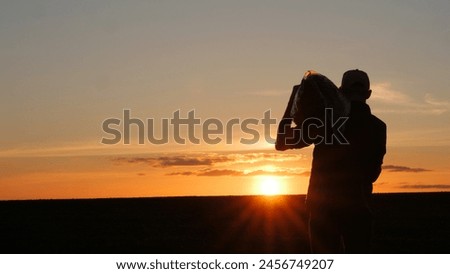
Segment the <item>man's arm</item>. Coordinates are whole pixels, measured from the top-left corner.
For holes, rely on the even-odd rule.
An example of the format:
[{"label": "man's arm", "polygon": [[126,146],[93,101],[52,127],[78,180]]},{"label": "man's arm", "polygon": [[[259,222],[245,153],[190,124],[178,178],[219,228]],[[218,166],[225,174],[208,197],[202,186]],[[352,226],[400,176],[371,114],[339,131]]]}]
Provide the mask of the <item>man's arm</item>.
[{"label": "man's arm", "polygon": [[383,159],[386,152],[387,129],[386,124],[380,120],[377,119],[378,124],[376,128],[377,129],[375,133],[376,138],[375,140],[374,149],[369,169],[368,170],[368,177],[373,184],[378,178],[382,170]]},{"label": "man's arm", "polygon": [[303,140],[302,135],[301,129],[296,127],[291,127],[292,118],[283,118],[280,122],[278,129],[277,135],[277,139],[275,145],[276,150],[283,151],[289,149],[297,149],[309,146],[310,145]]},{"label": "man's arm", "polygon": [[302,133],[300,128],[294,127],[296,128],[291,127],[292,122],[293,120],[290,114],[294,101],[296,93],[300,85],[293,86],[293,89],[289,101],[282,119],[279,124],[277,133],[277,137],[275,145],[276,150],[285,151],[283,150],[292,149],[302,148],[310,145],[305,143],[302,137]]}]

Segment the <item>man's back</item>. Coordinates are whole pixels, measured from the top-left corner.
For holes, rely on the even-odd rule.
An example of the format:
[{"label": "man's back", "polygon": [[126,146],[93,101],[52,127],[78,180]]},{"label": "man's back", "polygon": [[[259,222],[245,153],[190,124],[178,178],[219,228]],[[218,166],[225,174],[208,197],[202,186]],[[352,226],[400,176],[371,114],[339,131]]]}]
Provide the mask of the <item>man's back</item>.
[{"label": "man's back", "polygon": [[310,183],[308,191],[308,206],[331,206],[335,207],[360,206],[367,206],[368,197],[372,191],[372,184],[378,177],[381,171],[381,166],[384,155],[386,151],[385,147],[386,141],[386,124],[372,114],[367,104],[359,102],[352,102],[352,110],[349,118],[345,125],[344,135],[348,142],[347,144],[341,144],[337,143],[329,144],[322,143],[315,146],[313,154],[313,159]]},{"label": "man's back", "polygon": [[314,148],[312,170],[307,198],[307,204],[310,214],[309,222],[311,251],[315,253],[335,253],[344,251],[348,253],[366,253],[370,251],[372,228],[372,216],[369,204],[372,191],[372,185],[379,176],[384,155],[386,151],[386,125],[379,119],[371,114],[369,106],[362,102],[352,102],[352,110],[345,126],[344,134],[349,144],[319,144]]}]

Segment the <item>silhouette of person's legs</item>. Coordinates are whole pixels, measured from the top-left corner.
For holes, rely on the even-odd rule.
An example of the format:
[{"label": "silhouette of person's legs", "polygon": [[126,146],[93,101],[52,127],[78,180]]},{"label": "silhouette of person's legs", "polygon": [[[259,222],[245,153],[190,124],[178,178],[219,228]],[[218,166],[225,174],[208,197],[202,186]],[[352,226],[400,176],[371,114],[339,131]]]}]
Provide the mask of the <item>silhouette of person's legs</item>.
[{"label": "silhouette of person's legs", "polygon": [[357,212],[359,213],[352,214],[350,213],[345,216],[342,221],[342,236],[344,244],[345,249],[345,253],[359,254],[364,253],[368,253],[370,252],[372,233],[372,220],[371,216],[369,212]]},{"label": "silhouette of person's legs", "polygon": [[325,210],[311,210],[310,214],[309,223],[309,232],[310,248],[312,253],[329,253],[333,254],[342,252],[342,246],[341,235],[338,221],[332,212]]},{"label": "silhouette of person's legs", "polygon": [[356,209],[352,208],[329,209],[323,208],[310,210],[309,227],[310,247],[312,253],[342,253],[342,252],[355,254],[358,253],[369,253],[370,251],[372,232],[372,220],[371,213],[367,210],[363,208]]}]

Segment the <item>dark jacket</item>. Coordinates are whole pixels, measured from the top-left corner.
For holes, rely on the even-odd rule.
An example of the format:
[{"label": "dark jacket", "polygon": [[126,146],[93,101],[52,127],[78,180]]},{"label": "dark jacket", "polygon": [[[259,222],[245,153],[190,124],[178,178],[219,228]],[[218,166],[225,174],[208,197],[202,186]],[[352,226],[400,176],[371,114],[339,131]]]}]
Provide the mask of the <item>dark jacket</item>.
[{"label": "dark jacket", "polygon": [[345,124],[345,128],[343,133],[349,144],[339,144],[335,142],[332,144],[316,144],[313,153],[313,158],[311,174],[307,197],[307,206],[318,207],[330,206],[334,208],[361,207],[368,207],[368,200],[372,192],[372,185],[376,180],[381,172],[381,168],[384,156],[386,152],[386,124],[372,114],[368,105],[364,103],[356,102],[352,102],[351,111],[349,118]]}]

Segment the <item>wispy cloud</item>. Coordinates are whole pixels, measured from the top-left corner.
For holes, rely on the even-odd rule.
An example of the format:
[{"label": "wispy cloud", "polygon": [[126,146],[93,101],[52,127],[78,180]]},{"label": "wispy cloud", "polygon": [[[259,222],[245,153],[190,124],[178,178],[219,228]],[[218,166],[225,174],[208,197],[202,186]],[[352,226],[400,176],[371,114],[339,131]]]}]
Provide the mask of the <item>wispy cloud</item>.
[{"label": "wispy cloud", "polygon": [[168,156],[164,157],[160,157],[156,159],[159,165],[164,167],[175,166],[209,166],[215,164],[213,163],[228,161],[227,157],[197,157],[177,156]]},{"label": "wispy cloud", "polygon": [[384,170],[386,170],[390,172],[408,172],[415,173],[431,171],[432,170],[421,168],[414,168],[405,166],[389,165],[385,165],[381,168]]},{"label": "wispy cloud", "polygon": [[199,176],[241,176],[245,175],[242,171],[226,169],[213,169],[211,170],[206,170],[198,171],[196,175]]},{"label": "wispy cloud", "polygon": [[403,92],[393,89],[391,83],[380,83],[371,85],[373,91],[371,99],[379,105],[378,108],[380,112],[401,113],[418,113],[435,115],[439,115],[449,111],[450,109],[450,101],[436,99],[432,93],[428,93],[421,99],[416,99]]},{"label": "wispy cloud", "polygon": [[218,176],[265,176],[263,175],[270,176],[310,176],[310,171],[302,172],[297,172],[284,170],[276,171],[256,170],[247,172],[239,170],[227,169],[204,169],[202,170],[194,171],[174,172],[165,174],[171,176],[178,176],[176,175],[185,176],[209,176],[213,177]]},{"label": "wispy cloud", "polygon": [[439,100],[433,97],[433,95],[429,93],[427,93],[424,99],[427,104],[434,107],[434,110],[435,114],[440,114],[446,112],[450,109],[450,102],[443,100]]},{"label": "wispy cloud", "polygon": [[150,157],[119,157],[114,159],[114,161],[122,163],[139,164],[147,164],[156,167],[186,166],[210,166],[216,163],[229,161],[229,158],[225,156],[209,156],[205,155],[201,156],[191,156],[178,155],[174,156],[170,156]]},{"label": "wispy cloud", "polygon": [[274,171],[260,170],[256,170],[245,174],[248,176],[259,176],[264,175],[283,176],[310,176],[310,172],[309,171],[305,171],[297,172],[299,171],[282,170]]},{"label": "wispy cloud", "polygon": [[421,190],[428,189],[440,189],[445,190],[450,189],[450,183],[449,185],[443,184],[405,184],[401,186],[400,187],[400,188],[405,189],[417,189]]},{"label": "wispy cloud", "polygon": [[405,94],[399,91],[393,90],[390,83],[385,82],[385,83],[372,84],[371,88],[373,91],[371,98],[371,100],[374,100],[387,103],[390,103],[395,104],[393,103],[407,104],[412,103],[412,101],[410,97],[409,97]]},{"label": "wispy cloud", "polygon": [[224,165],[235,164],[252,164],[270,162],[279,162],[296,161],[305,157],[301,154],[286,154],[262,152],[247,152],[245,153],[228,153],[224,154],[216,153],[201,153],[189,155],[172,155],[153,157],[120,157],[114,158],[114,161],[121,163],[136,164],[147,164],[154,167],[199,166],[211,166],[220,164]]},{"label": "wispy cloud", "polygon": [[297,161],[304,158],[304,155],[300,154],[284,154],[278,153],[258,152],[254,152],[252,153],[244,153],[228,154],[227,157],[234,163],[246,163],[253,164],[251,163],[270,162],[278,162]]},{"label": "wispy cloud", "polygon": [[285,166],[285,162],[295,162],[306,157],[301,154],[285,154],[259,151],[259,152],[225,153],[212,153],[206,152],[202,153],[182,154],[172,154],[162,156],[144,157],[120,157],[112,159],[119,164],[144,165],[153,168],[167,168],[169,171],[164,175],[171,176],[207,176],[211,177],[228,176],[310,176],[310,172],[298,167],[290,168]]},{"label": "wispy cloud", "polygon": [[149,164],[153,162],[153,158],[139,157],[128,158],[124,157],[118,157],[113,159],[113,161],[120,163],[129,163],[133,164],[138,163],[144,163]]}]

